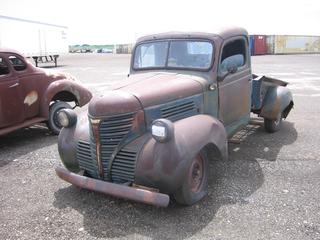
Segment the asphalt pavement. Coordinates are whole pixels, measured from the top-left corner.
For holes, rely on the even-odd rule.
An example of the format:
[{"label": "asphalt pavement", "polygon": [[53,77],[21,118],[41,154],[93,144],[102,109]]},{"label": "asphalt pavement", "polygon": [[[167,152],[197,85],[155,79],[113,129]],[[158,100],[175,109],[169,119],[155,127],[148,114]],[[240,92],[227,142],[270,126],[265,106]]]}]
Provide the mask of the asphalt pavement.
[{"label": "asphalt pavement", "polygon": [[[293,93],[295,106],[279,132],[272,134],[266,133],[259,122],[248,126],[242,133],[240,144],[229,144],[229,161],[211,161],[210,166],[209,195],[192,207],[182,207],[172,201],[168,208],[158,208],[114,198],[75,187],[61,180],[55,175],[54,167],[61,164],[57,148],[57,137],[51,135],[45,126],[36,126],[16,131],[0,138],[0,239],[214,239],[218,240],[227,239],[320,239],[320,162],[319,155],[320,133],[320,55],[295,55],[257,56],[252,58],[253,73],[275,77],[290,82],[289,87]],[[107,90],[114,83],[126,77],[129,71],[130,55],[98,54],[71,54],[60,57],[58,70],[70,73],[76,77],[95,94],[99,94]]]}]

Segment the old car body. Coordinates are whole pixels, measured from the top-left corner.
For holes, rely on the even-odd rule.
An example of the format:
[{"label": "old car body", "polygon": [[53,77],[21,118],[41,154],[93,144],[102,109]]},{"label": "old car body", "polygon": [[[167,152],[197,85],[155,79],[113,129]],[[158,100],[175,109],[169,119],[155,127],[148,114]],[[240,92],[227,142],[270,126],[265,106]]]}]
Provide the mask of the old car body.
[{"label": "old car body", "polygon": [[0,135],[6,134],[20,128],[32,125],[32,124],[42,122],[47,122],[51,129],[55,133],[59,133],[61,127],[58,123],[56,117],[59,110],[66,107],[71,108],[66,102],[75,102],[75,105],[82,106],[89,102],[92,96],[90,92],[85,88],[70,75],[38,68],[34,66],[18,52],[10,49],[0,49]]},{"label": "old car body", "polygon": [[168,206],[170,194],[180,203],[188,205],[195,203],[207,194],[208,155],[227,160],[228,152],[228,138],[248,124],[251,111],[265,118],[267,130],[271,132],[277,131],[283,118],[287,116],[293,105],[292,96],[289,90],[285,87],[286,83],[279,80],[256,76],[251,73],[251,66],[247,31],[241,28],[230,28],[214,33],[169,33],[147,36],[139,39],[135,45],[131,61],[130,75],[127,79],[114,86],[112,91],[93,98],[89,104],[88,113],[77,117],[66,112],[63,117],[73,123],[65,126],[59,137],[59,152],[63,163],[67,170],[60,167],[56,168],[57,175],[67,181],[78,186],[112,195],[159,206]]}]

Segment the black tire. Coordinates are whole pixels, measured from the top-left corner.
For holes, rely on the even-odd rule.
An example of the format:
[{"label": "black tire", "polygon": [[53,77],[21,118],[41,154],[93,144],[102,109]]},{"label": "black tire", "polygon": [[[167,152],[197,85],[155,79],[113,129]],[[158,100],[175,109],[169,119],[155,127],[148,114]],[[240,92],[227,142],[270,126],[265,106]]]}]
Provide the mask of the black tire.
[{"label": "black tire", "polygon": [[282,113],[280,113],[277,118],[278,119],[272,120],[265,118],[264,117],[264,122],[265,130],[270,133],[272,133],[276,132],[280,129],[282,122]]},{"label": "black tire", "polygon": [[178,191],[174,193],[174,197],[177,202],[183,205],[192,205],[200,200],[207,195],[208,189],[208,172],[209,168],[208,159],[206,151],[202,150],[193,158],[189,166],[183,183],[181,187]]},{"label": "black tire", "polygon": [[52,133],[57,135],[59,134],[62,127],[59,123],[57,119],[57,115],[59,111],[66,108],[71,109],[73,108],[68,104],[68,103],[60,101],[57,101],[50,106],[49,111],[49,118],[47,123],[48,127],[52,132]]}]

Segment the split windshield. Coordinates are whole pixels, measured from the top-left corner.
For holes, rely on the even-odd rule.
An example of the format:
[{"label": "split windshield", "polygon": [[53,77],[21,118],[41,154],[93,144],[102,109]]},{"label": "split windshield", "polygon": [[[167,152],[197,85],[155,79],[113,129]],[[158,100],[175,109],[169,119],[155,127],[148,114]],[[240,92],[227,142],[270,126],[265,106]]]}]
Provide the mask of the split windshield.
[{"label": "split windshield", "polygon": [[194,69],[205,70],[209,69],[212,63],[213,48],[213,44],[207,41],[187,40],[173,40],[171,41],[162,41],[143,43],[137,46],[134,55],[134,59],[133,68],[137,70],[142,69],[156,68],[159,69],[165,68],[169,68]]}]

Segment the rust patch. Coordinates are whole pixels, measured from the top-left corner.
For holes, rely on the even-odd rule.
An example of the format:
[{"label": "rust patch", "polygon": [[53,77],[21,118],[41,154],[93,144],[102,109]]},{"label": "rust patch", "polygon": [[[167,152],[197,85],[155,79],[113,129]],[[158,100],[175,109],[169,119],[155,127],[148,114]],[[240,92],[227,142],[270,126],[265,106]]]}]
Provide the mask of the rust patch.
[{"label": "rust patch", "polygon": [[26,95],[25,99],[24,100],[24,104],[28,104],[26,105],[30,106],[36,102],[37,102],[38,98],[38,94],[37,92],[33,90],[34,91],[32,91]]},{"label": "rust patch", "polygon": [[99,130],[100,125],[101,121],[101,119],[90,119],[91,124],[92,128],[93,136],[96,142],[96,147],[97,163],[99,175],[102,179],[104,177],[103,164],[102,165],[101,152],[101,146]]}]

